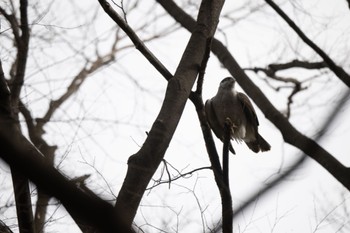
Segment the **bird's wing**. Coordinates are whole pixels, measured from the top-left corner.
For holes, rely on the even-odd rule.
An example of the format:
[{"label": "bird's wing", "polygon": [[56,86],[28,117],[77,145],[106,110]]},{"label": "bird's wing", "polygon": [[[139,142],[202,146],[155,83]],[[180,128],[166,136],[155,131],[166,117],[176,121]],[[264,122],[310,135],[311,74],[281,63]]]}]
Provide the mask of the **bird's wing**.
[{"label": "bird's wing", "polygon": [[[212,104],[212,99],[208,99],[205,104],[205,111],[207,119],[208,122],[215,135],[221,140],[223,140],[223,133],[224,135],[223,129],[218,120],[218,118],[214,108]],[[229,151],[230,149],[231,153],[236,154],[231,142],[230,141],[229,147]]]},{"label": "bird's wing", "polygon": [[208,99],[205,104],[205,111],[208,122],[211,128],[217,137],[222,140],[223,136],[223,130],[221,125],[220,127],[219,119],[218,121],[217,115],[212,104],[212,99]]},{"label": "bird's wing", "polygon": [[252,104],[249,99],[244,93],[238,92],[237,94],[237,98],[242,107],[244,113],[246,117],[248,122],[254,125],[254,128],[258,126],[259,124],[259,122],[256,113]]}]

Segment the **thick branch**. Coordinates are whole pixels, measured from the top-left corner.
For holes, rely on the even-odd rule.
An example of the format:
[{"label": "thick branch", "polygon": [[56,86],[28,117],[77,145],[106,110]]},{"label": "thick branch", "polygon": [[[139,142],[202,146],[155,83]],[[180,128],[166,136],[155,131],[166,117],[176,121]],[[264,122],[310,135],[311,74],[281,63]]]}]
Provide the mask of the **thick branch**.
[{"label": "thick branch", "polygon": [[121,217],[117,216],[111,205],[96,196],[88,195],[83,192],[72,182],[68,180],[50,165],[48,165],[43,156],[36,148],[21,135],[19,131],[9,118],[1,114],[0,117],[0,141],[1,151],[0,156],[12,167],[23,174],[36,184],[41,189],[51,196],[53,196],[60,200],[69,213],[82,224],[95,227],[100,232],[131,232],[125,228]]},{"label": "thick branch", "polygon": [[308,38],[294,22],[288,16],[288,15],[271,0],[265,0],[287,23],[298,35],[301,39],[315,51],[324,61],[328,66],[340,80],[342,80],[349,88],[350,86],[350,75],[346,73],[344,69],[336,64],[324,51]]}]

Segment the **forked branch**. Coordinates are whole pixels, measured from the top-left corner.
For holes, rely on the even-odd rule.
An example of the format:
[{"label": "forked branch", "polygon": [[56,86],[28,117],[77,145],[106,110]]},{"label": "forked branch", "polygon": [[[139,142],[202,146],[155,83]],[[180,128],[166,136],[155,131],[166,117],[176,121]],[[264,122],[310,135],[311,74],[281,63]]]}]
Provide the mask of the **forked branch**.
[{"label": "forked branch", "polygon": [[350,76],[342,67],[337,65],[326,53],[311,40],[305,35],[305,34],[294,22],[273,0],[265,0],[267,4],[269,4],[286,22],[298,35],[305,43],[309,46],[322,58],[329,68],[329,69],[333,71],[336,76],[341,80],[349,87],[350,87]]}]

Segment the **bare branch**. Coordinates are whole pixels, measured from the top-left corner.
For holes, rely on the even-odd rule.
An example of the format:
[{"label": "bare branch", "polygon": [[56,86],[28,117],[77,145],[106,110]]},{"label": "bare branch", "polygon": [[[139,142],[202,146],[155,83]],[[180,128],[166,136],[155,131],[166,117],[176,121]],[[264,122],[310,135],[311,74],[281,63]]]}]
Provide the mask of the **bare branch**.
[{"label": "bare branch", "polygon": [[5,233],[13,233],[9,227],[0,219],[0,232]]},{"label": "bare branch", "polygon": [[228,195],[226,200],[222,204],[222,229],[223,233],[232,233],[233,229],[233,218],[232,201],[229,184],[229,151],[231,135],[232,123],[231,121],[228,117],[225,122],[224,129],[224,135],[223,156],[222,162],[223,166],[223,181],[226,187]]},{"label": "bare branch", "polygon": [[131,39],[135,46],[146,58],[168,81],[173,76],[165,67],[153,54],[145,45],[142,41],[133,30],[119,15],[110,5],[107,1],[103,0],[99,0],[99,2],[101,6],[104,10],[110,17],[113,20],[118,24],[129,37]]},{"label": "bare branch", "polygon": [[21,34],[17,44],[17,55],[15,63],[16,65],[16,69],[14,77],[10,81],[11,96],[11,100],[14,110],[17,115],[18,111],[18,106],[20,95],[21,90],[23,85],[26,68],[27,59],[29,42],[29,31],[27,13],[28,2],[25,0],[20,0],[20,14],[21,18],[20,20],[21,24],[20,26],[21,30]]},{"label": "bare branch", "polygon": [[177,180],[181,178],[187,178],[192,176],[193,174],[194,173],[199,171],[202,170],[213,169],[210,167],[202,167],[194,169],[188,172],[183,173],[179,173],[179,174],[175,176],[171,176],[169,171],[167,167],[167,163],[168,162],[164,161],[165,167],[166,173],[167,171],[168,179],[166,180],[162,180],[161,178],[155,181],[155,184],[147,188],[146,190],[150,190],[160,185],[165,184],[169,184],[169,189],[170,187],[170,183]]},{"label": "bare branch", "polygon": [[11,27],[14,37],[16,44],[18,44],[20,43],[20,39],[19,26],[16,17],[15,18],[14,14],[8,14],[1,6],[0,8],[0,12],[5,18],[9,23]]},{"label": "bare branch", "polygon": [[[112,206],[95,195],[83,193],[75,184],[66,178],[52,166],[47,164],[42,154],[25,138],[21,135],[18,129],[15,125],[14,121],[4,120],[7,118],[5,114],[0,114],[0,145],[2,149],[1,157],[10,165],[30,179],[40,188],[50,195],[58,198],[62,203],[73,218],[77,219],[87,226],[92,226],[103,232],[132,232],[129,227],[125,227],[121,216],[117,216],[115,211]],[[13,137],[8,137],[9,133]]]},{"label": "bare branch", "polygon": [[[266,68],[261,68],[257,67],[251,68],[246,68],[242,70],[246,70],[255,71],[253,72],[257,73],[260,71],[264,73],[265,73],[265,75],[274,80],[286,83],[289,83],[293,85],[293,89],[287,99],[287,110],[285,114],[287,118],[289,118],[291,113],[291,105],[293,102],[293,97],[299,92],[307,89],[307,87],[303,87],[301,81],[299,81],[295,78],[278,76],[276,73],[283,70],[294,68],[317,69],[319,69],[327,67],[325,63],[326,62],[308,62],[296,60],[287,63],[275,64],[271,64]],[[282,88],[280,87],[276,87],[278,88],[273,88],[277,91],[278,91]]]},{"label": "bare branch", "polygon": [[312,41],[308,38],[294,22],[294,21],[289,18],[288,15],[271,0],[265,0],[267,4],[268,4],[281,16],[294,31],[298,34],[300,38],[316,52],[324,61],[327,65],[334,73],[337,77],[341,80],[349,87],[350,87],[350,75],[341,67],[336,64],[325,52]]},{"label": "bare branch", "polygon": [[63,103],[70,97],[77,92],[87,78],[93,73],[102,67],[110,63],[115,60],[115,52],[112,48],[112,51],[104,56],[103,57],[99,57],[88,66],[87,63],[85,66],[74,78],[68,87],[66,92],[62,96],[55,100],[51,101],[48,109],[44,117],[36,119],[37,123],[36,127],[40,134],[43,134],[43,127],[46,123],[50,121],[52,116]]},{"label": "bare branch", "polygon": [[322,62],[312,62],[296,60],[292,60],[291,62],[275,64],[272,64],[268,65],[269,70],[276,72],[282,70],[284,70],[292,68],[297,68],[314,69],[319,69],[326,68],[327,66],[327,65],[324,61]]}]

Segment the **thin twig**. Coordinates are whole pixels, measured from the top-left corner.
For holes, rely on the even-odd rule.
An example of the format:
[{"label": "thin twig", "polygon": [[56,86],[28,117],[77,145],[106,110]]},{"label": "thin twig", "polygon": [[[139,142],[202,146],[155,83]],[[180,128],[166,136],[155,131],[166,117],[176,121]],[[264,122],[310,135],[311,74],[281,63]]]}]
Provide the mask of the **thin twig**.
[{"label": "thin twig", "polygon": [[155,68],[168,80],[172,78],[173,76],[159,60],[154,55],[145,45],[130,26],[124,21],[122,17],[120,17],[118,13],[115,11],[113,9],[107,1],[103,0],[99,0],[99,2],[101,6],[108,15],[118,24],[129,37],[131,39],[135,46]]}]

